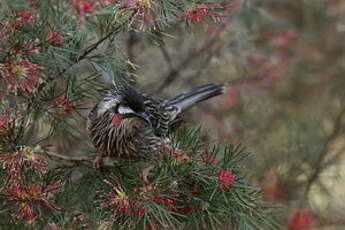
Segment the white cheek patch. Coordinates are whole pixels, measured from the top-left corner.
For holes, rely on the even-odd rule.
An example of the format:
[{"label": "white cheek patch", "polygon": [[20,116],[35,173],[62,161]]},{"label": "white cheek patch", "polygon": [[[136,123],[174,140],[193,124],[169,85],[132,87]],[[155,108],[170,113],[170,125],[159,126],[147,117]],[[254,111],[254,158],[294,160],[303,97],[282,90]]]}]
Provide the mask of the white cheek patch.
[{"label": "white cheek patch", "polygon": [[119,106],[118,109],[118,113],[121,114],[133,114],[134,112],[132,109],[126,106]]}]

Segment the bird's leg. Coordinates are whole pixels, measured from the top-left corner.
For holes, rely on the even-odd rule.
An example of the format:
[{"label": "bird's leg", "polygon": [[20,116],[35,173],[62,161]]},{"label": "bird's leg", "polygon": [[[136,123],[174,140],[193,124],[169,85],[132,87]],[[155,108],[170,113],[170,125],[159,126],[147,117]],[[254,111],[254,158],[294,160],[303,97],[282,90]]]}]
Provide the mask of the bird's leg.
[{"label": "bird's leg", "polygon": [[105,158],[102,156],[98,156],[94,159],[93,164],[93,168],[94,170],[98,170],[102,168],[104,164],[103,159]]},{"label": "bird's leg", "polygon": [[149,166],[144,168],[141,173],[141,176],[143,180],[145,185],[148,185],[150,183],[148,179],[149,172],[155,167],[153,165],[149,165]]}]

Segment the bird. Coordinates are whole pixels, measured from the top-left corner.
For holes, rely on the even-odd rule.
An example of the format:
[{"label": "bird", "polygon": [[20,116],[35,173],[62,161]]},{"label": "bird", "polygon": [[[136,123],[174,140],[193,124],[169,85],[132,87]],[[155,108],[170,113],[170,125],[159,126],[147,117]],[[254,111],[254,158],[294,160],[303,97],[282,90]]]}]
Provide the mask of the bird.
[{"label": "bird", "polygon": [[169,135],[181,125],[182,119],[181,115],[187,110],[198,103],[222,94],[225,92],[225,86],[221,84],[210,83],[193,88],[166,100],[150,98],[145,95],[129,84],[124,83],[109,90],[105,95],[90,111],[87,118],[87,128],[91,141],[94,146],[101,154],[94,160],[94,167],[97,168],[101,167],[103,159],[107,157],[115,159],[136,160],[144,159],[152,154],[156,154],[160,147],[169,141]]}]

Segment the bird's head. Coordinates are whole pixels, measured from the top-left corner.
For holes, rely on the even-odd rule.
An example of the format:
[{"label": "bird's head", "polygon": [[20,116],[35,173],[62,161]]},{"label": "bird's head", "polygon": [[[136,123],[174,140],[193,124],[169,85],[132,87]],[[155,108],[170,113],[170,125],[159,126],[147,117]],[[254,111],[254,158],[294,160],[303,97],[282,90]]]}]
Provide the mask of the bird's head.
[{"label": "bird's head", "polygon": [[121,122],[122,119],[126,119],[136,117],[141,119],[150,125],[151,125],[151,122],[145,111],[145,105],[144,107],[145,98],[142,94],[130,86],[126,85],[112,90],[108,92],[104,99],[98,104],[97,109],[97,115],[100,116],[108,111],[114,113],[114,118]]}]

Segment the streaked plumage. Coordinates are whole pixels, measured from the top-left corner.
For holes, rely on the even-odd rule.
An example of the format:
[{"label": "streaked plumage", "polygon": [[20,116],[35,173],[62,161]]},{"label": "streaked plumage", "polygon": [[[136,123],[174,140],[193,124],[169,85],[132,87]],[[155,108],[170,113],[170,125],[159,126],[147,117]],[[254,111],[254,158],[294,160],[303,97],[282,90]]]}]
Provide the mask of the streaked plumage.
[{"label": "streaked plumage", "polygon": [[152,99],[146,97],[135,89],[128,85],[124,85],[116,88],[108,92],[104,98],[91,110],[88,117],[87,126],[91,139],[95,147],[101,152],[103,157],[110,156],[108,157],[127,159],[139,159],[144,157],[148,154],[153,154],[164,141],[168,135],[180,122],[180,114],[195,104],[202,101],[224,93],[225,89],[223,85],[213,84],[208,84],[190,90],[170,99],[164,101]]}]

